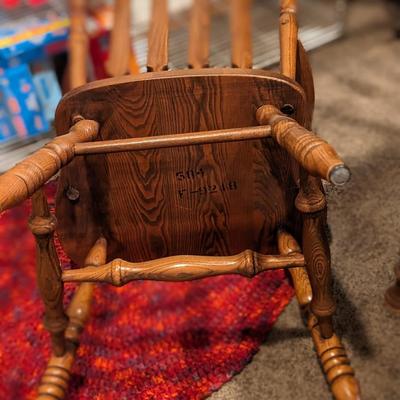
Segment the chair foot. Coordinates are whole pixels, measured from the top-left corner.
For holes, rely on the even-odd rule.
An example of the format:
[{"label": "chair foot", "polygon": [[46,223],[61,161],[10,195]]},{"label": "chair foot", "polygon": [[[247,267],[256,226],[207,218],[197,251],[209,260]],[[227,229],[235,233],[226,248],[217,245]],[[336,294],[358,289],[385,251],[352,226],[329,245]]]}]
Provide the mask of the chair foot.
[{"label": "chair foot", "polygon": [[336,400],[360,400],[360,389],[358,381],[354,376],[354,371],[351,365],[345,349],[338,336],[334,332],[330,338],[326,339],[322,337],[317,318],[311,312],[308,317],[308,327],[311,333],[316,350],[324,373],[330,387],[333,395]]},{"label": "chair foot", "polygon": [[391,310],[397,313],[400,313],[400,263],[395,269],[396,280],[394,284],[388,288],[385,294],[385,303],[390,309]]},{"label": "chair foot", "polygon": [[65,332],[66,350],[63,356],[58,357],[53,354],[50,359],[41,380],[38,390],[37,400],[63,400],[66,396],[71,375],[72,367],[76,357],[76,353],[79,345],[79,338],[82,332],[84,325],[88,318],[93,294],[94,285],[90,283],[82,283],[76,291],[67,311],[69,318],[69,323]]}]

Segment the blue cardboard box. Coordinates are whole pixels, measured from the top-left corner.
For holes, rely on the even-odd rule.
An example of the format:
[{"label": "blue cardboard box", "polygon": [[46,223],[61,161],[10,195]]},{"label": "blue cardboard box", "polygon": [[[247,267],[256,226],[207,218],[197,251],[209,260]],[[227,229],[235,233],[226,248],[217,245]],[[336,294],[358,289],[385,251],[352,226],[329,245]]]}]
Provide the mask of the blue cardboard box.
[{"label": "blue cardboard box", "polygon": [[[8,125],[10,121],[17,137],[22,139],[49,131],[50,127],[41,108],[35,88],[29,67],[25,63],[15,67],[6,69],[0,71],[0,89],[3,106],[7,112],[8,118],[4,117],[4,126]],[[7,133],[7,128],[5,128],[3,135],[5,137]]]}]

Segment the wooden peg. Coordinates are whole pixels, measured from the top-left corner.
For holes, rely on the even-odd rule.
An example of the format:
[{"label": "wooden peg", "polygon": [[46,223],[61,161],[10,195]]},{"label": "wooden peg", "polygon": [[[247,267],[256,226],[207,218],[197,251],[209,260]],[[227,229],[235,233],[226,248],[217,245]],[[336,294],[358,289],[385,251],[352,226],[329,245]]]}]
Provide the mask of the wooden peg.
[{"label": "wooden peg", "polygon": [[12,207],[25,200],[41,187],[55,174],[65,165],[72,161],[74,154],[74,145],[81,142],[92,141],[97,135],[99,126],[97,122],[92,120],[82,120],[75,124],[69,133],[55,138],[43,147],[0,176],[0,212]]},{"label": "wooden peg", "polygon": [[95,268],[89,267],[64,271],[62,280],[70,281],[106,282],[116,286],[121,286],[133,280],[185,281],[226,274],[239,274],[248,277],[252,277],[265,270],[304,266],[304,257],[300,254],[285,256],[263,255],[250,250],[246,250],[236,255],[216,257],[208,256],[194,256],[188,255],[174,256],[138,263],[132,263],[120,259],[116,259],[104,265]]},{"label": "wooden peg", "polygon": [[69,0],[68,3],[69,7],[70,19],[69,53],[68,69],[69,71],[69,83],[70,89],[83,85],[87,82],[87,69],[88,47],[88,36],[86,30],[86,0]]},{"label": "wooden peg", "polygon": [[288,117],[272,105],[267,105],[260,107],[257,111],[257,119],[260,125],[271,125],[272,131],[272,135],[276,141],[292,155],[309,174],[325,179],[335,185],[344,185],[350,178],[350,172],[333,148],[326,141],[304,128],[293,119]]},{"label": "wooden peg", "polygon": [[148,49],[147,68],[148,72],[155,72],[169,69],[168,68],[168,4],[167,0],[153,0],[152,5],[152,13],[148,41]]},{"label": "wooden peg", "polygon": [[[81,333],[86,322],[89,317],[92,300],[93,296],[94,284],[90,283],[81,283],[76,291],[67,311],[69,318],[69,323],[65,332],[66,344],[66,351],[63,356],[59,357],[53,355],[50,359],[41,380],[38,390],[37,400],[63,400],[66,396],[69,382],[71,375],[72,367],[75,359]],[[107,244],[105,238],[99,238],[88,254],[85,260],[85,265],[89,265],[93,266],[106,263],[106,254]]]},{"label": "wooden peg", "polygon": [[63,309],[63,284],[61,280],[61,268],[55,248],[53,240],[54,231],[56,226],[56,219],[50,212],[47,201],[42,189],[39,189],[32,197],[32,214],[29,223],[30,228],[35,237],[36,243],[36,258],[37,280],[39,291],[45,307],[44,325],[51,335],[53,355],[61,356],[65,353],[64,331],[67,326],[68,320]]},{"label": "wooden peg", "polygon": [[231,43],[232,55],[232,66],[239,68],[252,68],[252,49],[251,16],[251,10],[252,0],[234,0],[231,2],[230,15]]},{"label": "wooden peg", "polygon": [[294,80],[296,77],[296,67],[297,49],[298,27],[296,14],[297,8],[297,0],[281,0],[280,29],[280,49],[281,71],[282,74]]},{"label": "wooden peg", "polygon": [[210,24],[211,14],[209,0],[194,0],[191,15],[189,33],[189,40],[188,63],[189,68],[199,69],[200,68],[207,68],[209,65],[209,60]]}]

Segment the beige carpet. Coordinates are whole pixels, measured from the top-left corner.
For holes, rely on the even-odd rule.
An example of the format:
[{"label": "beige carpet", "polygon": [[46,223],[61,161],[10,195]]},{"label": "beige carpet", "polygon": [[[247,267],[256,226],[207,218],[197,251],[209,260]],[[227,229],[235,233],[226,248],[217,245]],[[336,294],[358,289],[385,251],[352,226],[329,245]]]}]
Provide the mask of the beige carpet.
[{"label": "beige carpet", "polygon": [[[335,320],[337,331],[343,338],[360,382],[364,400],[400,400],[400,316],[394,318],[383,306],[384,291],[394,277],[393,268],[400,259],[400,42],[393,39],[388,16],[383,2],[362,0],[354,3],[350,9],[347,37],[313,53],[311,58],[316,82],[316,106],[314,129],[333,144],[349,165],[353,174],[351,183],[346,188],[329,193],[329,220],[333,235],[332,253],[338,309]],[[243,371],[211,397],[212,400],[235,400],[286,399],[291,400],[330,399],[331,397],[319,366],[308,331],[302,325],[295,300],[282,315],[260,351]]]}]

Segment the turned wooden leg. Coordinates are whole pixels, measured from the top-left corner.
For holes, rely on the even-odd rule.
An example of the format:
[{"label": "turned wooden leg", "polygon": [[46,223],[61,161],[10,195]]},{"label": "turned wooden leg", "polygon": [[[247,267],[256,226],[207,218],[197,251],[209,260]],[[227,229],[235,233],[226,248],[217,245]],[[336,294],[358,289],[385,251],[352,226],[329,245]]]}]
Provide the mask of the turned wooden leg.
[{"label": "turned wooden leg", "polygon": [[333,333],[330,338],[326,339],[322,336],[320,327],[317,318],[310,312],[308,319],[308,327],[311,333],[316,351],[320,360],[322,367],[335,399],[340,400],[356,400],[360,399],[360,389],[358,381],[354,376],[354,371],[351,365],[345,349],[337,335]]},{"label": "turned wooden leg", "polygon": [[64,354],[65,350],[64,332],[68,323],[68,319],[64,313],[63,306],[63,283],[61,280],[61,268],[55,248],[53,240],[54,231],[56,226],[56,219],[50,213],[46,198],[41,188],[32,197],[32,214],[29,222],[30,228],[35,237],[36,243],[36,257],[37,279],[40,294],[44,303],[45,308],[44,325],[51,335],[52,343],[52,350],[55,355],[60,356]]},{"label": "turned wooden leg", "polygon": [[386,305],[390,307],[393,311],[400,312],[400,264],[396,267],[395,268],[395,272],[396,280],[394,284],[388,288],[385,294],[385,299]]},{"label": "turned wooden leg", "polygon": [[329,243],[327,238],[325,226],[327,218],[326,199],[322,189],[320,180],[305,174],[303,170],[301,174],[301,189],[296,199],[296,208],[301,212],[303,220],[302,241],[303,252],[305,259],[306,266],[312,289],[311,311],[318,319],[321,335],[325,338],[329,338],[333,333],[332,320],[332,316],[335,310],[335,305],[332,294],[332,280],[331,275]]},{"label": "turned wooden leg", "polygon": [[[76,352],[79,345],[79,338],[86,322],[89,317],[94,287],[94,283],[82,283],[76,291],[67,311],[69,318],[69,323],[65,331],[66,347],[65,353],[60,357],[53,355],[50,359],[41,381],[38,391],[38,400],[60,400],[64,399],[67,391],[73,364],[76,356]],[[106,250],[107,246],[105,238],[100,238],[90,251],[85,261],[85,265],[90,266],[103,265],[106,261]]]},{"label": "turned wooden leg", "polygon": [[[290,271],[299,305],[303,316],[307,322],[307,326],[311,333],[315,348],[325,375],[335,399],[340,400],[356,400],[360,399],[360,391],[358,382],[354,376],[354,371],[350,365],[350,361],[340,340],[334,333],[327,340],[322,336],[318,320],[309,310],[309,306],[312,299],[312,291],[307,272],[302,266],[298,268],[291,268]],[[293,236],[282,230],[278,232],[278,246],[280,254],[287,255],[300,252],[300,248]]]}]

